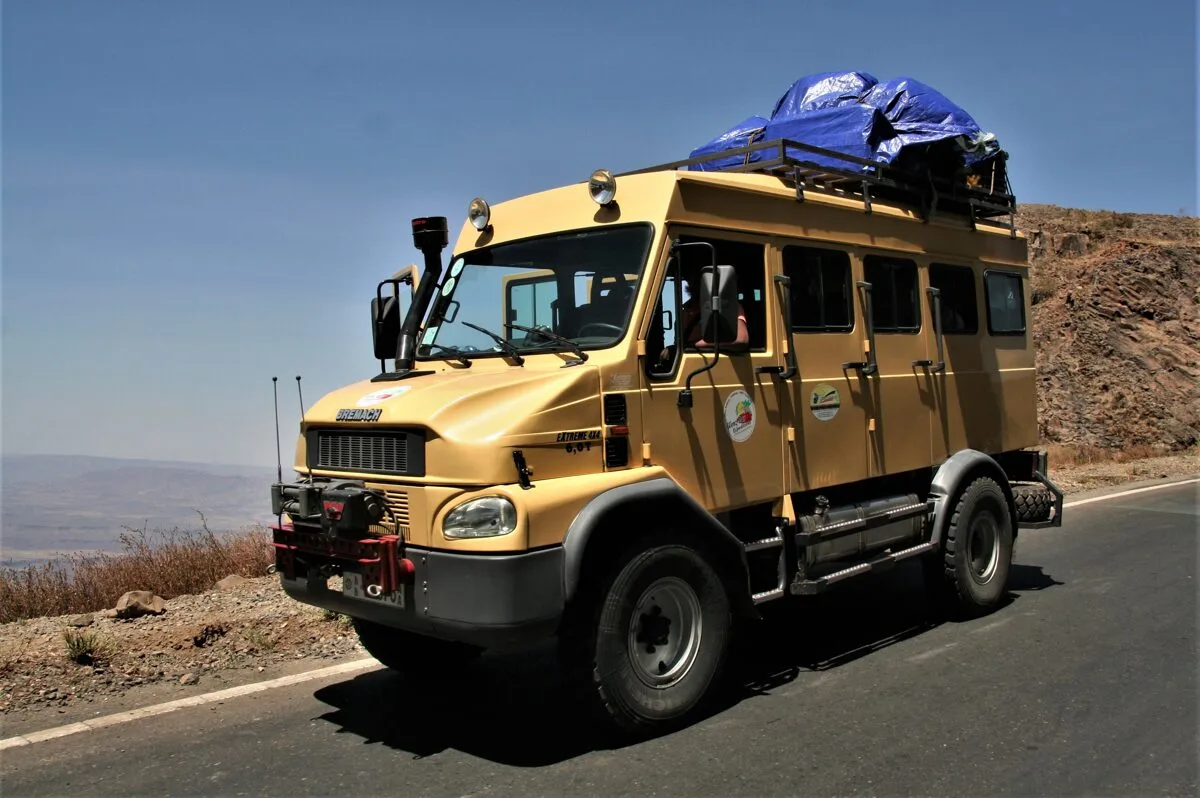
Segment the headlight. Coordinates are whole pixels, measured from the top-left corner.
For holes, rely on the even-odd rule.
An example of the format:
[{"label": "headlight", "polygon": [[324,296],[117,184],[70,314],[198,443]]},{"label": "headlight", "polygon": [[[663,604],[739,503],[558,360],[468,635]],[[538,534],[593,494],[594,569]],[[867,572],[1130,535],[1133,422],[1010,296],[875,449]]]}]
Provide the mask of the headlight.
[{"label": "headlight", "polygon": [[476,197],[470,202],[468,210],[468,217],[472,225],[480,232],[486,230],[490,223],[490,207],[486,201],[480,197]]},{"label": "headlight", "polygon": [[590,177],[588,183],[589,194],[596,203],[605,207],[615,199],[616,187],[616,180],[608,170],[598,169]]},{"label": "headlight", "polygon": [[497,536],[511,533],[516,527],[516,509],[510,501],[501,497],[485,497],[466,502],[449,513],[443,523],[443,534],[448,538],[473,538]]}]

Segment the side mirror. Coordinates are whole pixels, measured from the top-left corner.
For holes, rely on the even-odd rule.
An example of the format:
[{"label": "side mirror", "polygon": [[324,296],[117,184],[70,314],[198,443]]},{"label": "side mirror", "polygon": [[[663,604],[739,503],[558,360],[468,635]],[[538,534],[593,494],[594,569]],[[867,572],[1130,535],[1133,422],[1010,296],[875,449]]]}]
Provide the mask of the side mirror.
[{"label": "side mirror", "polygon": [[[408,284],[410,299],[416,290],[419,278],[417,266],[411,265],[396,272],[393,277],[378,284],[376,296],[371,301],[372,334],[374,357],[380,361],[396,357],[398,343],[402,322],[400,284]],[[384,296],[382,288],[386,285],[392,285],[392,296]]]},{"label": "side mirror", "polygon": [[738,331],[738,291],[736,274],[733,267],[729,265],[705,266],[701,271],[699,293],[700,323],[705,341],[727,343],[736,341]]},{"label": "side mirror", "polygon": [[400,303],[398,297],[394,296],[372,298],[371,303],[373,349],[375,358],[381,360],[394,358],[401,325]]}]

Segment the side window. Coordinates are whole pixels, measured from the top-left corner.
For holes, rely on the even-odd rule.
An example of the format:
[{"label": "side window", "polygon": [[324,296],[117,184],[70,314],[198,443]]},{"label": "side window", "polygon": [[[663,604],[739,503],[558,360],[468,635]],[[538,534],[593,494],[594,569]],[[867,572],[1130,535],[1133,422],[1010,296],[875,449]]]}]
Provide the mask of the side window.
[{"label": "side window", "polygon": [[988,308],[988,328],[990,334],[1020,334],[1025,332],[1024,306],[1021,275],[1013,273],[989,271],[985,275],[985,285]]},{"label": "side window", "polygon": [[941,313],[942,329],[945,334],[975,334],[978,330],[978,313],[973,270],[968,267],[934,263],[929,266],[930,285],[941,290]]},{"label": "side window", "polygon": [[786,245],[783,249],[783,271],[791,280],[791,323],[794,332],[850,331],[853,326],[853,303],[851,267],[848,253],[835,250]]},{"label": "side window", "polygon": [[[737,274],[739,298],[746,317],[750,351],[761,351],[766,349],[765,253],[765,244],[716,238],[684,235],[680,243],[704,241],[714,246],[717,264],[731,265]],[[712,251],[705,247],[685,247],[679,251],[677,256],[681,262],[681,277],[684,283],[684,295],[685,305],[679,333],[688,346],[697,340],[698,331],[689,322],[692,318],[691,310],[694,306],[687,288],[688,275],[698,275],[700,268],[711,263]],[[723,355],[737,356],[738,351],[723,349]]]},{"label": "side window", "polygon": [[920,313],[918,301],[918,288],[917,267],[914,261],[899,258],[870,255],[864,257],[864,279],[872,285],[872,321],[876,333],[917,332],[920,327]]}]

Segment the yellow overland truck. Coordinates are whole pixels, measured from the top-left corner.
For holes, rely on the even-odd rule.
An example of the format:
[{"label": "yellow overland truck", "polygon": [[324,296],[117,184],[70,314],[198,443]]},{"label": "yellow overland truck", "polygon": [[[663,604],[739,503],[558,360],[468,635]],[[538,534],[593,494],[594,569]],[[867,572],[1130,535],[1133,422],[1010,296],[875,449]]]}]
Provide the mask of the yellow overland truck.
[{"label": "yellow overland truck", "polygon": [[371,305],[374,345],[382,373],[326,395],[304,414],[296,452],[297,481],[273,485],[275,563],[287,593],[302,602],[350,615],[364,647],[384,665],[413,675],[444,676],[488,649],[556,637],[566,675],[614,729],[645,734],[691,721],[720,678],[735,620],[755,617],[764,603],[808,595],[910,558],[919,558],[934,596],[967,613],[987,612],[1003,598],[1018,528],[1061,524],[1062,494],[1051,484],[1038,440],[1026,240],[1013,226],[1011,195],[964,184],[929,193],[924,182],[848,156],[846,170],[812,166],[799,142],[780,140],[746,146],[746,167],[704,172],[691,160],[614,176],[601,169],[587,181],[495,204],[473,200],[447,266],[441,260],[449,235],[444,217],[414,219],[411,230],[425,265],[380,282]]}]

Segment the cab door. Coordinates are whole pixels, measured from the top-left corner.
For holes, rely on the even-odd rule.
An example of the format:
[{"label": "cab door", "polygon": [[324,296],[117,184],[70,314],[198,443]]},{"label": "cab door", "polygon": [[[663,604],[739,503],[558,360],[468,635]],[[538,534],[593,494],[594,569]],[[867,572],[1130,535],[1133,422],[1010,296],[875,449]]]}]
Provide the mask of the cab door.
[{"label": "cab door", "polygon": [[772,500],[783,494],[783,429],[780,404],[781,389],[773,371],[779,364],[777,309],[768,290],[766,242],[753,236],[723,231],[719,233],[675,231],[683,243],[708,242],[715,248],[717,263],[733,266],[738,278],[739,299],[746,313],[750,337],[749,351],[731,352],[723,347],[713,367],[690,378],[691,407],[680,407],[680,393],[689,383],[688,376],[714,362],[711,351],[700,352],[683,345],[679,322],[683,303],[689,299],[681,284],[681,272],[712,262],[712,250],[701,246],[682,247],[670,258],[651,316],[642,367],[643,442],[649,445],[650,462],[663,467],[682,488],[712,511]]}]

